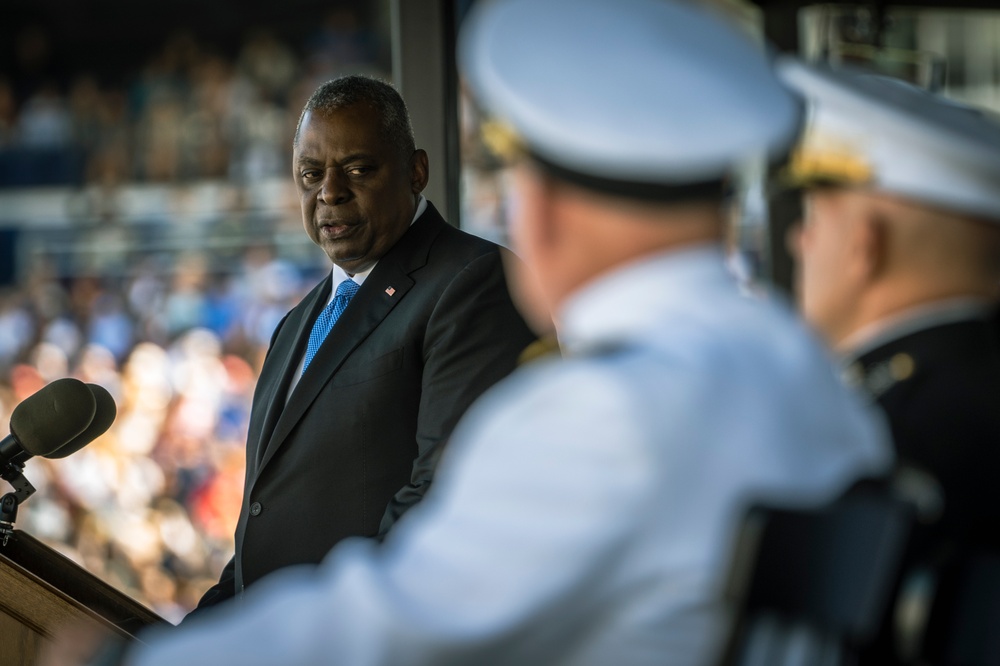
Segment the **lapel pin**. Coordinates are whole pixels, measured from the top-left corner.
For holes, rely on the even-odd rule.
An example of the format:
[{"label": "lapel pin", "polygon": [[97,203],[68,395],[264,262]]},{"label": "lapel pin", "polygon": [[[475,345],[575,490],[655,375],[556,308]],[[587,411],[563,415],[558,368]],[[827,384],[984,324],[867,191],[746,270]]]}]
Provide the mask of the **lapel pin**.
[{"label": "lapel pin", "polygon": [[392,296],[393,296],[396,290],[394,288],[390,286],[385,291],[385,293],[391,297]]}]

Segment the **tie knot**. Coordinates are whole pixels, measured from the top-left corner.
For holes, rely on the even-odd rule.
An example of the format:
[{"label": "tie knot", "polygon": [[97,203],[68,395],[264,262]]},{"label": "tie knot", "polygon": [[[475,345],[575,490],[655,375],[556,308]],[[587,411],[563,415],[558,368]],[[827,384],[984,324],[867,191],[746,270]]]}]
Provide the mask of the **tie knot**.
[{"label": "tie knot", "polygon": [[359,285],[351,279],[347,279],[340,283],[337,288],[335,295],[335,298],[343,297],[350,298],[354,296],[359,289]]},{"label": "tie knot", "polygon": [[351,279],[347,279],[338,285],[334,298],[326,305],[317,318],[308,339],[307,347],[303,367],[303,373],[309,365],[333,326],[346,309],[349,302],[359,289],[359,285]]}]

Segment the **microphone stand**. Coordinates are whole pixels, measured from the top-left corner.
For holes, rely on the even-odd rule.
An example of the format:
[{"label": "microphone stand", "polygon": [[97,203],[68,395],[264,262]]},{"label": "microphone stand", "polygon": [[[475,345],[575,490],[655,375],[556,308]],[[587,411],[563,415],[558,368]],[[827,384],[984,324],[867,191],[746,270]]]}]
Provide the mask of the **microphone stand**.
[{"label": "microphone stand", "polygon": [[12,485],[15,491],[4,494],[0,501],[0,547],[5,547],[13,533],[13,524],[16,520],[19,504],[25,500],[37,490],[30,483],[22,473],[24,468],[23,463],[16,461],[10,461],[0,472],[0,477]]}]

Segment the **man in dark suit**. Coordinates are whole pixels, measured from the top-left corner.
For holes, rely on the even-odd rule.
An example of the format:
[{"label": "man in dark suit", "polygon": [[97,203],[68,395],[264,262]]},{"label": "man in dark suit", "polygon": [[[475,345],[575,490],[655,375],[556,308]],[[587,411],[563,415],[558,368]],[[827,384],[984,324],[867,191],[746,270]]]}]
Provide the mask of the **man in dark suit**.
[{"label": "man in dark suit", "polygon": [[[275,329],[253,400],[248,439],[244,499],[235,538],[235,554],[216,585],[202,597],[198,610],[242,594],[246,587],[272,571],[294,564],[318,563],[336,542],[353,535],[380,537],[427,491],[441,450],[462,413],[485,390],[514,369],[518,356],[535,339],[507,295],[499,246],[450,227],[421,193],[429,177],[426,151],[416,149],[404,102],[392,86],[369,77],[349,76],[322,84],[305,104],[294,139],[293,170],[307,234],[333,261],[333,269]],[[342,313],[328,334],[313,327],[316,320],[330,320],[325,308],[340,300]]]},{"label": "man in dark suit", "polygon": [[[804,316],[825,336],[842,361],[845,379],[876,401],[886,416],[901,465],[930,476],[939,491],[912,540],[906,565],[935,566],[944,555],[971,551],[1000,553],[1000,491],[995,479],[1000,466],[1000,329],[997,306],[1000,264],[1000,127],[978,112],[893,79],[788,62],[783,71],[787,81],[811,99],[814,123],[792,164],[791,182],[805,188],[806,216],[798,238],[799,278],[798,293]],[[864,664],[895,664],[888,617],[884,633]]]}]

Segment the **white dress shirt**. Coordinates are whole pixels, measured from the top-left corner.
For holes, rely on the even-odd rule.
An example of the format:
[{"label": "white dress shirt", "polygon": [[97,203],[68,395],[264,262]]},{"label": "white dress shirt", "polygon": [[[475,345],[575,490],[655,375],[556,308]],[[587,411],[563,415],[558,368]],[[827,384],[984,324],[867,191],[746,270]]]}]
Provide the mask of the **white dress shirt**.
[{"label": "white dress shirt", "polygon": [[148,635],[128,663],[145,666],[316,664],[621,666],[662,664],[709,665],[723,635],[720,591],[736,526],[752,500],[811,503],[829,498],[859,475],[887,469],[891,456],[882,422],[839,382],[828,354],[793,314],[773,302],[744,297],[725,267],[722,251],[714,246],[658,255],[606,275],[578,292],[559,315],[566,359],[538,361],[520,369],[478,401],[457,428],[428,496],[397,525],[382,547],[364,538],[339,543],[318,569],[289,569],[261,582],[242,605],[210,611],[188,629]]}]

